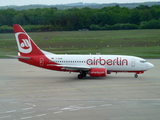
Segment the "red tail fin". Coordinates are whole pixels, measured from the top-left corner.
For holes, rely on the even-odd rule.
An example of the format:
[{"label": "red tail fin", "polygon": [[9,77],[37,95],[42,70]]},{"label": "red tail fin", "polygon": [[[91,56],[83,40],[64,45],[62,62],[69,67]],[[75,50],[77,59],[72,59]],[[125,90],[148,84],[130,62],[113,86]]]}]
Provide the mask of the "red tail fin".
[{"label": "red tail fin", "polygon": [[21,57],[22,56],[28,56],[39,55],[43,55],[43,54],[39,48],[33,41],[29,36],[20,25],[13,25],[15,35],[19,51]]}]

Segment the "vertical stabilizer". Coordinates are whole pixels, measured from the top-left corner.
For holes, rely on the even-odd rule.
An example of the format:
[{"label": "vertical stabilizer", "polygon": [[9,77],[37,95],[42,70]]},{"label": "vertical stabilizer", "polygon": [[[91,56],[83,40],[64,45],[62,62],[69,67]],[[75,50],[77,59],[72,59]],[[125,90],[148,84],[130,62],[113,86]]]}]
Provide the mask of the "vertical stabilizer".
[{"label": "vertical stabilizer", "polygon": [[19,56],[25,56],[23,57],[27,56],[26,57],[37,55],[43,55],[43,54],[40,49],[33,41],[29,36],[20,25],[14,24],[16,25],[13,25],[15,35],[16,39],[19,52]]}]

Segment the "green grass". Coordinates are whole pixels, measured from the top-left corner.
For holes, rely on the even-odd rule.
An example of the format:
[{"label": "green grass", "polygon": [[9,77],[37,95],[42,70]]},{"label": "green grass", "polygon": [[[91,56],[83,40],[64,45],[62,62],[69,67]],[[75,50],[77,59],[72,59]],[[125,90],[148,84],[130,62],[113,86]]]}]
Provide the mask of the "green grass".
[{"label": "green grass", "polygon": [[[105,31],[71,31],[49,32],[40,32],[28,33],[30,36],[41,49],[58,54],[90,54],[88,53],[94,54],[98,53],[105,54],[111,54],[132,55],[141,57],[146,58],[160,58],[160,30],[158,29],[156,30],[127,30]],[[5,55],[17,55],[17,47],[15,39],[13,32],[12,34],[0,34],[0,57],[5,57]]]}]

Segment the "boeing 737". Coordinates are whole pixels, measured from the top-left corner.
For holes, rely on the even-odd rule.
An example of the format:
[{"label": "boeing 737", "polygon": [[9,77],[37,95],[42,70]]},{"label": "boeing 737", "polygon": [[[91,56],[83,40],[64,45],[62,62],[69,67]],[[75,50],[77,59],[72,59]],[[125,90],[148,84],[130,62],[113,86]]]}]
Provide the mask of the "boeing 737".
[{"label": "boeing 737", "polygon": [[18,53],[18,60],[25,63],[35,66],[51,70],[69,72],[78,72],[78,78],[81,79],[87,75],[87,74],[91,76],[92,77],[104,77],[113,72],[124,72],[135,73],[134,77],[137,78],[139,73],[140,74],[141,74],[150,69],[154,67],[154,65],[139,57],[132,56],[118,55],[69,55],[65,54],[63,55],[59,55],[44,51],[39,48],[34,42],[20,25],[14,24],[16,25],[13,25],[15,36],[18,47],[19,52]]}]

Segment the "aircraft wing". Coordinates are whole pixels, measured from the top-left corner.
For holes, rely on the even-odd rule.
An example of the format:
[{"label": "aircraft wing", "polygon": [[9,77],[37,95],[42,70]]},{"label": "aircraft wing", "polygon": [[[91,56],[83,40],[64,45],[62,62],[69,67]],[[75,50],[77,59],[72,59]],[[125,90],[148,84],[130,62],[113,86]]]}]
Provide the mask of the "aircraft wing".
[{"label": "aircraft wing", "polygon": [[52,66],[63,67],[63,69],[70,70],[78,70],[89,71],[90,68],[91,70],[91,67],[87,66],[81,66],[67,65],[55,65],[49,64],[49,66]]}]

